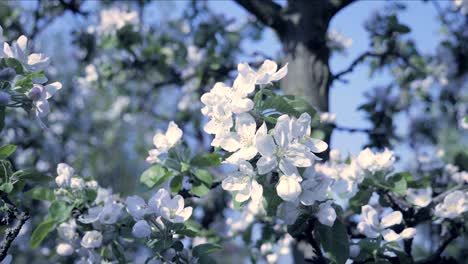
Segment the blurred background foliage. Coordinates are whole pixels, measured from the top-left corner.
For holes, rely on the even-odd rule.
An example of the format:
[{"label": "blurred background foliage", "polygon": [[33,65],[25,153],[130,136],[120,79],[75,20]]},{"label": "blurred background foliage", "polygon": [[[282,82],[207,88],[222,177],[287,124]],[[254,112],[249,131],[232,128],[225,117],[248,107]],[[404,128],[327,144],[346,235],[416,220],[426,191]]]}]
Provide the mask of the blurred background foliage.
[{"label": "blurred background foliage", "polygon": [[[204,121],[200,113],[200,95],[209,90],[215,83],[233,76],[237,63],[245,60],[256,67],[265,59],[273,56],[258,50],[245,48],[245,43],[253,45],[264,37],[264,31],[271,27],[278,34],[282,52],[272,59],[291,63],[292,79],[301,67],[301,55],[291,56],[291,42],[282,29],[265,17],[245,1],[235,0],[252,14],[230,20],[223,14],[212,9],[213,1],[110,1],[52,0],[47,1],[0,1],[0,23],[5,30],[5,38],[10,41],[23,34],[31,39],[37,49],[51,56],[53,68],[47,72],[48,76],[63,83],[64,88],[53,98],[51,114],[44,121],[49,129],[42,129],[23,111],[8,115],[6,128],[1,132],[0,145],[15,144],[19,149],[11,160],[15,168],[33,167],[53,174],[57,163],[66,162],[85,175],[94,175],[103,186],[110,186],[124,196],[138,189],[138,176],[146,165],[144,161],[155,131],[166,127],[168,120],[174,120],[183,127],[186,139],[194,149],[209,149],[207,136],[202,131]],[[323,56],[327,78],[325,96],[314,100],[329,101],[328,92],[336,83],[347,83],[349,75],[362,63],[370,67],[369,79],[379,79],[382,72],[390,74],[391,81],[377,87],[370,87],[365,95],[365,103],[356,107],[369,122],[369,127],[357,128],[332,122],[321,126],[323,137],[329,141],[332,132],[361,133],[367,136],[367,146],[383,149],[406,146],[401,158],[406,158],[415,172],[426,166],[435,166],[440,158],[467,171],[468,164],[467,136],[462,119],[467,114],[468,88],[467,80],[468,28],[467,10],[449,3],[429,2],[438,12],[442,38],[436,50],[422,53],[418,47],[418,41],[411,37],[411,25],[404,24],[398,17],[405,8],[405,1],[398,1],[370,14],[365,26],[368,36],[355,36],[370,39],[370,47],[349,64],[336,69],[330,69],[328,57],[346,52],[346,39],[331,32],[326,23],[324,30],[305,27],[299,34],[307,34],[324,40],[308,44],[310,58]],[[294,14],[299,13],[297,3],[306,1],[271,1],[278,15],[291,21]],[[306,82],[309,77],[281,83],[285,92],[311,96],[298,86],[314,89],[315,84]],[[225,204],[223,198],[207,204],[206,210],[219,211]],[[329,111],[328,103],[323,106],[315,105],[321,113]]]}]

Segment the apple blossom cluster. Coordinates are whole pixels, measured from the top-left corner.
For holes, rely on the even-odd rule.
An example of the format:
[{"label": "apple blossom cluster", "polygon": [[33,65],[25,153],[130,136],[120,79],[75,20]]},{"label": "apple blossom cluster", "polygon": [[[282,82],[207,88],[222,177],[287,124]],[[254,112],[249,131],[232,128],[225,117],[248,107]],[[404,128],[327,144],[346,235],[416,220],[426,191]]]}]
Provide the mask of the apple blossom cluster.
[{"label": "apple blossom cluster", "polygon": [[[43,117],[49,113],[50,109],[48,101],[56,92],[62,88],[62,84],[58,82],[49,83],[44,73],[45,69],[49,66],[50,60],[44,53],[29,53],[28,40],[26,36],[22,35],[16,41],[11,44],[4,42],[3,37],[0,37],[0,81],[2,84],[0,90],[0,105],[12,107],[24,107],[29,110],[32,107],[37,118]],[[4,34],[0,25],[0,35]]]},{"label": "apple blossom cluster", "polygon": [[[169,192],[164,189],[159,189],[149,200],[147,204],[144,199],[138,196],[129,196],[126,201],[128,213],[133,217],[136,222],[132,229],[132,233],[135,237],[140,238],[151,236],[152,229],[149,223],[154,223],[157,229],[164,229],[164,225],[160,218],[162,217],[168,221],[175,223],[182,223],[188,220],[192,213],[192,207],[184,207],[184,200],[182,196],[177,195],[172,198]],[[150,221],[145,220],[145,218],[150,218]]]},{"label": "apple blossom cluster", "polygon": [[[104,242],[109,240],[104,237],[108,226],[115,225],[122,218],[124,205],[121,201],[118,195],[113,194],[111,190],[100,187],[96,181],[92,180],[86,180],[76,175],[74,169],[66,163],[60,163],[57,167],[57,174],[55,181],[58,187],[54,192],[57,199],[53,204],[55,203],[60,210],[70,212],[74,208],[81,208],[82,213],[76,218],[69,218],[67,222],[59,223],[57,229],[59,237],[59,242],[56,248],[57,254],[61,256],[69,256],[76,254],[77,259],[93,263],[100,260],[99,254],[96,250],[102,246]],[[48,214],[52,214],[51,208]]]}]

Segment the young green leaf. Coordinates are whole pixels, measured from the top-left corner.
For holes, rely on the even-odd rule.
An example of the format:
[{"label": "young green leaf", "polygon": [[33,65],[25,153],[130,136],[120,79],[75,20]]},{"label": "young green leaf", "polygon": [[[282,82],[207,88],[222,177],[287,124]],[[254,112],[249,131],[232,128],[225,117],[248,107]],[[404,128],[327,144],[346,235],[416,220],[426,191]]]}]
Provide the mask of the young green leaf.
[{"label": "young green leaf", "polygon": [[33,232],[31,236],[30,244],[31,248],[35,248],[40,245],[40,244],[50,232],[54,229],[57,224],[53,219],[48,219],[43,222],[39,224]]}]

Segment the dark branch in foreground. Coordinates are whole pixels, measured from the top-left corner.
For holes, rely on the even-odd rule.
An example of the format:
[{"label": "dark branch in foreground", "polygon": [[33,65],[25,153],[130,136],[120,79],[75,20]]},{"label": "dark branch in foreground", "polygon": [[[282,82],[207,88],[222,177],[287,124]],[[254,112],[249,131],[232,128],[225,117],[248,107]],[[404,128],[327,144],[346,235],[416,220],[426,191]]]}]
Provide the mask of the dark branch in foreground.
[{"label": "dark branch in foreground", "polygon": [[281,16],[282,7],[278,4],[271,0],[234,0],[236,2],[253,15],[261,22],[266,25],[278,31],[281,31],[285,24],[285,22]]},{"label": "dark branch in foreground", "polygon": [[4,237],[0,246],[0,261],[2,261],[6,256],[11,245],[14,240],[18,235],[22,227],[29,218],[30,217],[28,212],[23,212],[19,211],[17,207],[9,200],[5,193],[2,192],[1,198],[7,206],[8,210],[5,217],[7,217],[4,222],[9,223],[12,219],[16,220],[12,226],[6,229]]}]

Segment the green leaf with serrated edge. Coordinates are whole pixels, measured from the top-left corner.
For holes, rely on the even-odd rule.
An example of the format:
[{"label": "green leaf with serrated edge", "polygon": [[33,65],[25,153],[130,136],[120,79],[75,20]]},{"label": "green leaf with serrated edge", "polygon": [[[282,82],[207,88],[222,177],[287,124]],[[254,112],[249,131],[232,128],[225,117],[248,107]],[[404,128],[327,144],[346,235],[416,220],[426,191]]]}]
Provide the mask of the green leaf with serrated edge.
[{"label": "green leaf with serrated edge", "polygon": [[195,170],[194,173],[195,177],[204,183],[207,187],[211,187],[213,181],[213,177],[211,173],[209,171],[201,169],[197,169],[199,170]]},{"label": "green leaf with serrated edge", "polygon": [[148,188],[152,188],[156,187],[160,185],[169,178],[172,174],[173,173],[167,170],[163,167],[158,165],[154,165],[143,172],[143,173],[140,177],[140,182],[146,185]]},{"label": "green leaf with serrated edge", "polygon": [[44,183],[53,180],[53,178],[51,177],[34,170],[20,170],[13,173],[12,178],[20,179],[35,182]]},{"label": "green leaf with serrated edge", "polygon": [[26,197],[28,197],[32,199],[39,200],[47,201],[51,201],[55,200],[55,196],[53,190],[43,187],[36,187],[30,190],[25,193]]},{"label": "green leaf with serrated edge", "polygon": [[210,189],[203,183],[199,181],[195,181],[192,185],[190,192],[191,193],[199,197],[203,197],[207,195],[209,193]]},{"label": "green leaf with serrated edge", "polygon": [[193,248],[192,252],[195,257],[200,257],[204,255],[207,255],[221,250],[224,248],[220,245],[218,244],[214,244],[209,243],[205,244],[202,244],[197,246]]},{"label": "green leaf with serrated edge", "polygon": [[9,144],[2,147],[0,147],[0,159],[5,159],[7,158],[16,151],[16,146],[14,145]]},{"label": "green leaf with serrated edge", "polygon": [[31,236],[30,244],[31,248],[35,248],[40,245],[40,244],[46,237],[55,227],[58,223],[51,219],[48,219],[43,222],[39,224],[33,232]]},{"label": "green leaf with serrated edge", "polygon": [[181,175],[177,175],[171,180],[170,184],[171,192],[176,193],[178,193],[181,189],[182,188],[183,176]]},{"label": "green leaf with serrated edge", "polygon": [[338,264],[344,264],[349,257],[349,240],[346,227],[340,220],[336,219],[332,227],[320,224],[318,221],[315,226],[316,234],[318,234],[320,242],[323,248],[330,258]]},{"label": "green leaf with serrated edge", "polygon": [[58,223],[64,222],[65,221],[70,217],[73,207],[73,206],[67,204],[66,202],[57,200],[52,202],[49,208],[49,217]]}]

